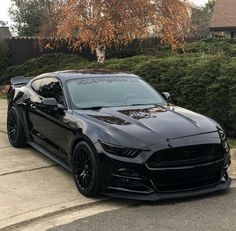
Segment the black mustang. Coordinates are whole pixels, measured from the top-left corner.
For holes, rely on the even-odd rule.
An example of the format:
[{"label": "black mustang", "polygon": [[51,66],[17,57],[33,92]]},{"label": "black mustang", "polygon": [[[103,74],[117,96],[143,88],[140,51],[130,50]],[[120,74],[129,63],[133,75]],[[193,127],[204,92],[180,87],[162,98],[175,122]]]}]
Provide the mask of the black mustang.
[{"label": "black mustang", "polygon": [[167,103],[170,97],[168,93],[159,93],[138,76],[130,74],[101,71],[63,71],[44,74],[34,78],[16,77],[11,80],[11,85],[8,95],[8,113],[7,126],[10,143],[16,147],[22,147],[29,144],[74,173],[75,182],[80,192],[86,196],[95,196],[101,193],[112,196],[126,198],[152,200],[175,198],[198,195],[218,191],[223,191],[229,188],[231,181],[226,172],[230,164],[229,147],[224,132],[218,123],[209,118],[185,109]]}]

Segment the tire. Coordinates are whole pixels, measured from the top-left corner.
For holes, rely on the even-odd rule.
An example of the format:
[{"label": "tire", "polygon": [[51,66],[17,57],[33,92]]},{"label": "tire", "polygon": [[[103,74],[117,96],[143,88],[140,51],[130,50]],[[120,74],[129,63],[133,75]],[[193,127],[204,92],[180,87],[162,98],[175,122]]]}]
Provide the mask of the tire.
[{"label": "tire", "polygon": [[75,148],[73,154],[73,158],[72,162],[73,166],[73,172],[75,183],[78,189],[81,194],[87,197],[95,197],[99,195],[101,191],[101,187],[100,182],[101,182],[100,171],[99,172],[100,167],[98,158],[93,148],[87,142],[83,141],[79,143],[78,143]]},{"label": "tire", "polygon": [[27,146],[27,144],[23,127],[17,109],[13,106],[9,108],[7,118],[7,132],[9,140],[9,141],[11,144],[13,146],[17,148],[23,147]]}]

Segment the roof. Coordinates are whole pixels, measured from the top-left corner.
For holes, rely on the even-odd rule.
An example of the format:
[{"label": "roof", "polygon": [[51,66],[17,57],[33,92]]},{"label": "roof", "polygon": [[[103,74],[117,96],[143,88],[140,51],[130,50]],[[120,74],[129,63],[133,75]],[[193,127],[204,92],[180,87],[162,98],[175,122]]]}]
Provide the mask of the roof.
[{"label": "roof", "polygon": [[216,0],[216,2],[212,17],[210,24],[210,28],[236,28],[236,0]]},{"label": "roof", "polygon": [[136,75],[132,74],[130,74],[118,71],[108,70],[95,70],[91,69],[89,70],[70,70],[54,72],[50,73],[46,73],[39,76],[38,77],[50,76],[59,78],[62,81],[64,81],[72,79],[87,78],[106,77],[137,77]]},{"label": "roof", "polygon": [[12,36],[11,31],[10,33],[9,27],[0,27],[0,39],[11,38]]}]

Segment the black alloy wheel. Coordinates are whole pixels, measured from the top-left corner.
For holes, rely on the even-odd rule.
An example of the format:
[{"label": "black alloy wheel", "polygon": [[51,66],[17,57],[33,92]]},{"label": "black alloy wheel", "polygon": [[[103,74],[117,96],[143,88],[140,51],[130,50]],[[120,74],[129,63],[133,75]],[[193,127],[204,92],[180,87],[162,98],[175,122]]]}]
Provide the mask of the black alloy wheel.
[{"label": "black alloy wheel", "polygon": [[17,147],[23,147],[27,146],[23,127],[17,110],[13,105],[12,107],[10,107],[8,111],[7,122],[7,131],[9,140],[12,146]]},{"label": "black alloy wheel", "polygon": [[96,154],[88,143],[81,141],[75,148],[73,156],[73,170],[75,182],[79,191],[84,195],[89,197],[96,196],[99,194],[100,190],[100,183],[99,185],[100,179],[100,174],[98,170],[99,168],[99,163]]},{"label": "black alloy wheel", "polygon": [[10,110],[8,114],[8,118],[7,125],[8,134],[10,141],[14,141],[13,142],[16,140],[18,127],[17,124],[17,122],[15,114],[13,110]]}]

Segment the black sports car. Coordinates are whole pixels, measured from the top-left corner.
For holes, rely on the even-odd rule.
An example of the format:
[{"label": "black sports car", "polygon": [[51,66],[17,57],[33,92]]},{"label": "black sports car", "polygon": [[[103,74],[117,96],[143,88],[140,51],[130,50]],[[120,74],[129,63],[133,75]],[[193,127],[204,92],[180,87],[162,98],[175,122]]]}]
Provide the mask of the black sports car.
[{"label": "black sports car", "polygon": [[64,71],[44,74],[34,78],[18,77],[11,79],[11,86],[8,93],[8,111],[7,126],[10,143],[17,148],[29,144],[74,173],[75,182],[80,192],[86,196],[94,196],[100,193],[117,197],[147,200],[154,200],[192,196],[218,191],[223,191],[229,188],[231,181],[226,172],[230,164],[230,149],[223,131],[219,124],[209,118],[177,106],[167,103],[170,97],[169,93],[159,93],[139,77],[131,74],[102,71]]}]

